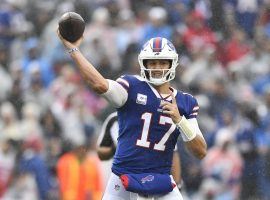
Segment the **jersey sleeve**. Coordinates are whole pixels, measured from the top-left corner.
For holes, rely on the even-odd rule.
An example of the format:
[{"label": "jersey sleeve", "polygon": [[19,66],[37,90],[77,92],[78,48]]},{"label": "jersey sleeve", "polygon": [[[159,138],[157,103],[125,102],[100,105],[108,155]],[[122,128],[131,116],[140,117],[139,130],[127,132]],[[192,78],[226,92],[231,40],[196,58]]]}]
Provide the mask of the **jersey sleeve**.
[{"label": "jersey sleeve", "polygon": [[199,106],[197,100],[192,96],[190,96],[189,112],[188,113],[187,119],[197,118],[197,117],[199,110]]},{"label": "jersey sleeve", "polygon": [[116,78],[116,82],[118,82],[128,93],[130,85],[129,83],[130,81],[128,75],[123,75],[117,79]]},{"label": "jersey sleeve", "polygon": [[108,79],[107,80],[109,84],[109,87],[107,91],[104,93],[100,95],[105,98],[114,108],[119,108],[124,105],[128,97],[128,93],[127,92],[118,82]]}]

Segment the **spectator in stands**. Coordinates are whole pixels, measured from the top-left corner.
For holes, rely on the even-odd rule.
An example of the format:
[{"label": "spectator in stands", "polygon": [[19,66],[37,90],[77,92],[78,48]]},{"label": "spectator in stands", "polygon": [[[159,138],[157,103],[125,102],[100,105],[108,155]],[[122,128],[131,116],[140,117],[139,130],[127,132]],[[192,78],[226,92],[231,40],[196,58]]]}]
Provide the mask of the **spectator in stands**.
[{"label": "spectator in stands", "polygon": [[7,190],[9,188],[12,181],[13,172],[15,167],[16,156],[16,152],[14,147],[14,143],[12,140],[2,139],[1,138],[0,149],[0,198],[2,198]]},{"label": "spectator in stands", "polygon": [[143,28],[142,31],[143,31],[141,41],[142,45],[144,43],[151,38],[159,36],[159,37],[163,37],[168,39],[171,40],[172,38],[173,31],[171,27],[167,25],[167,12],[164,8],[160,7],[154,7],[150,9],[148,13],[149,21]]},{"label": "spectator in stands", "polygon": [[204,179],[201,186],[201,190],[202,194],[201,198],[210,199],[239,199],[240,191],[240,181],[242,169],[242,160],[238,151],[236,148],[232,147],[234,139],[232,133],[225,131],[220,131],[216,137],[216,142],[214,147],[210,149],[210,150],[206,157],[203,161],[202,166],[203,171]]},{"label": "spectator in stands", "polygon": [[19,174],[20,176],[28,174],[34,178],[38,193],[39,199],[44,200],[49,200],[53,187],[51,184],[51,175],[48,170],[47,166],[44,159],[42,158],[41,151],[43,147],[43,145],[40,138],[38,137],[31,137],[24,140],[22,146],[22,151],[21,155],[19,159]]}]

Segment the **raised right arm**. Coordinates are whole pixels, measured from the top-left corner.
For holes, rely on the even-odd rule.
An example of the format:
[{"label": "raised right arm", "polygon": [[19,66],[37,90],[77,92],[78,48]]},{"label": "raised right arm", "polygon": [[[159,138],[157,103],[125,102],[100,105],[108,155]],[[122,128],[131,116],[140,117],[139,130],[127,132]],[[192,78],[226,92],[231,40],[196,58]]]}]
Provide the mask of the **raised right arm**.
[{"label": "raised right arm", "polygon": [[78,48],[80,45],[83,39],[83,37],[82,37],[77,41],[73,43],[71,43],[66,40],[60,35],[59,30],[57,32],[59,37],[63,44],[68,50],[70,54],[71,57],[79,68],[80,72],[84,79],[88,84],[96,93],[101,94],[105,93],[108,90],[109,86],[108,80],[105,79],[96,69],[83,55],[79,50]]},{"label": "raised right arm", "polygon": [[74,51],[71,55],[72,59],[74,60],[80,71],[80,72],[84,79],[87,83],[96,93],[101,94],[105,93],[108,90],[109,86],[108,80],[105,79],[95,68],[82,54],[80,51]]},{"label": "raised right arm", "polygon": [[117,108],[123,106],[127,99],[127,93],[125,89],[119,84],[116,82],[112,80],[105,79],[96,69],[84,56],[79,50],[78,48],[83,40],[83,36],[77,41],[73,43],[71,43],[66,40],[60,35],[59,30],[57,32],[59,37],[63,44],[69,52],[71,57],[76,64],[80,72],[80,73],[84,79],[90,87],[94,91],[98,94],[102,94],[102,96],[108,100],[113,106]]}]

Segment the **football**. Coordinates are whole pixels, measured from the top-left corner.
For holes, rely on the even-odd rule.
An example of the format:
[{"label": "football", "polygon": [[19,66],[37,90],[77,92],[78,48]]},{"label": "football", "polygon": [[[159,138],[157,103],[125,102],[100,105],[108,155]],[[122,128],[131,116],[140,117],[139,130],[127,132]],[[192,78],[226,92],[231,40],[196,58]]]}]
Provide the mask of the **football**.
[{"label": "football", "polygon": [[83,34],[85,27],[85,22],[83,18],[77,13],[73,12],[65,12],[61,17],[58,22],[59,28],[59,32],[62,37],[68,41],[73,43],[74,42],[78,40]]}]

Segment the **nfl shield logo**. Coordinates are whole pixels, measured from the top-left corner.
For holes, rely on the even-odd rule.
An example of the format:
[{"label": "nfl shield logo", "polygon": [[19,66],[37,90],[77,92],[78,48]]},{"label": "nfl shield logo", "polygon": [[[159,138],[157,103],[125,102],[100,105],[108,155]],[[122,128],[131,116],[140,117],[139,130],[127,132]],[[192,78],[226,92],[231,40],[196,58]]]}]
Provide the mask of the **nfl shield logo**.
[{"label": "nfl shield logo", "polygon": [[136,102],[137,104],[146,105],[147,101],[147,96],[139,93],[138,92]]}]

